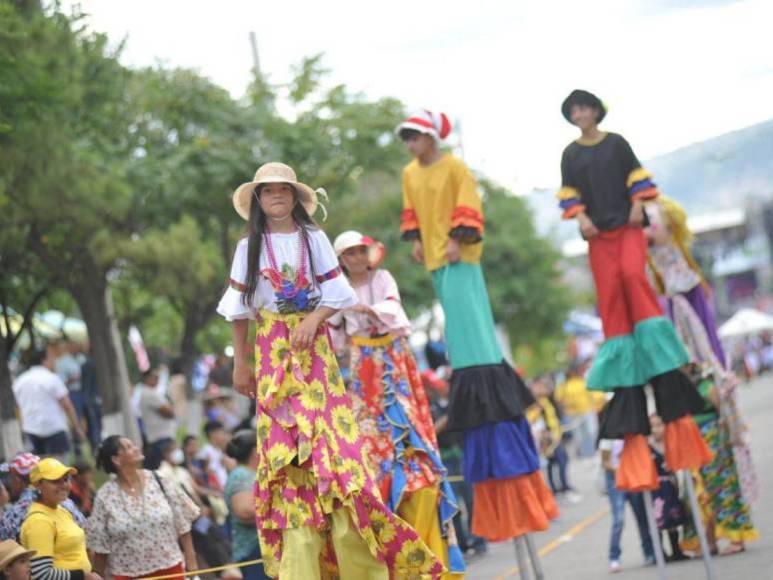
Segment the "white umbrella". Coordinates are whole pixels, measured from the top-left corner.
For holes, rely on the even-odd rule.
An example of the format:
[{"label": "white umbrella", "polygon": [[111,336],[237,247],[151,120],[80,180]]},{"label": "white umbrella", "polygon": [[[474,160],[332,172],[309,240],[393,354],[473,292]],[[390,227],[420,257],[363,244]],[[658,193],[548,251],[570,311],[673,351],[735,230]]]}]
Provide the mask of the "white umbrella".
[{"label": "white umbrella", "polygon": [[719,328],[718,334],[722,338],[728,338],[741,336],[755,334],[765,331],[773,331],[773,317],[760,311],[749,308],[745,308],[740,310]]}]

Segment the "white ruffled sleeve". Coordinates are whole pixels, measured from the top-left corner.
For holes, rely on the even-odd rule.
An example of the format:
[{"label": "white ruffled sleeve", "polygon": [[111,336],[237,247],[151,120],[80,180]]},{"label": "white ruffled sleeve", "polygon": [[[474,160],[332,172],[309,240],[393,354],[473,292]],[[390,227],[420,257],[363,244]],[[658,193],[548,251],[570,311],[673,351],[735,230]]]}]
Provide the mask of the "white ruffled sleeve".
[{"label": "white ruffled sleeve", "polygon": [[387,270],[379,269],[374,275],[373,284],[375,303],[370,305],[379,318],[379,332],[390,332],[400,335],[409,335],[411,328],[411,324],[402,305],[397,284],[392,275]]},{"label": "white ruffled sleeve", "polygon": [[318,306],[325,306],[339,310],[352,306],[358,302],[356,294],[343,273],[330,241],[322,230],[312,230],[310,234],[316,281],[321,291],[321,300]]},{"label": "white ruffled sleeve", "polygon": [[228,321],[243,319],[255,319],[255,309],[245,305],[242,299],[244,291],[246,290],[248,253],[248,243],[247,238],[243,238],[237,245],[234,256],[227,288],[217,307],[217,312]]}]

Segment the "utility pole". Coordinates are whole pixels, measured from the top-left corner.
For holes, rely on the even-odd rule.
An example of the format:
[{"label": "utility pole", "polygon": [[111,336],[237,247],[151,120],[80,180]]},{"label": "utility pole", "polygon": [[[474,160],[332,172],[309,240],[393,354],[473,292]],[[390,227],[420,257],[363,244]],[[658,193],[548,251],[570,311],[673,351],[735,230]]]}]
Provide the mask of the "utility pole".
[{"label": "utility pole", "polygon": [[249,31],[249,37],[251,46],[253,62],[253,70],[257,78],[261,78],[262,76],[260,65],[256,33],[253,31]]}]

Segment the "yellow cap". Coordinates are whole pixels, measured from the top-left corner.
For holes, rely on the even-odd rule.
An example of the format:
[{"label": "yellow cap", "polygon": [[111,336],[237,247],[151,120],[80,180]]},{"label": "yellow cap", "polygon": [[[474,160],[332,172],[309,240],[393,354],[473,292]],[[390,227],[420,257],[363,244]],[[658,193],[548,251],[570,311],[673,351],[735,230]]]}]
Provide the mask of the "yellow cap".
[{"label": "yellow cap", "polygon": [[30,474],[30,480],[33,484],[43,480],[55,481],[69,474],[77,474],[76,468],[66,466],[56,459],[52,458],[45,458],[40,461],[32,470]]}]

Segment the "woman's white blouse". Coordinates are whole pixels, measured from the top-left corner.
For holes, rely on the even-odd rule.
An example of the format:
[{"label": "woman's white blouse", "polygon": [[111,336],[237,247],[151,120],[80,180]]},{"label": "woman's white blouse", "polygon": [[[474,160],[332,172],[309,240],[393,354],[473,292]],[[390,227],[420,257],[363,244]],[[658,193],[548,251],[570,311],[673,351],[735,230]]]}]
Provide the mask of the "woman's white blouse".
[{"label": "woman's white blouse", "polygon": [[96,495],[93,510],[86,523],[87,548],[101,554],[107,554],[110,574],[137,577],[174,566],[184,560],[179,543],[180,536],[190,532],[192,523],[199,515],[199,509],[177,484],[160,476],[163,489],[150,471],[143,471],[144,483],[141,497],[136,497],[126,494],[120,487],[114,476],[100,488]]},{"label": "woman's white blouse", "polygon": [[[357,301],[356,294],[343,274],[333,248],[324,232],[319,229],[309,229],[309,241],[314,269],[313,291],[311,297],[320,299],[318,306],[325,306],[338,310],[354,305]],[[218,304],[217,312],[229,321],[240,319],[254,319],[258,310],[264,309],[279,312],[273,287],[265,276],[260,276],[257,290],[250,304],[243,304],[243,291],[246,285],[248,264],[248,239],[243,237],[236,247],[230,275],[229,286]],[[277,265],[282,270],[286,265],[294,273],[298,267],[299,250],[298,243],[302,238],[296,233],[271,233],[271,240]],[[261,247],[260,271],[269,268],[265,240]],[[308,279],[312,282],[312,271],[307,262],[306,270]]]}]

